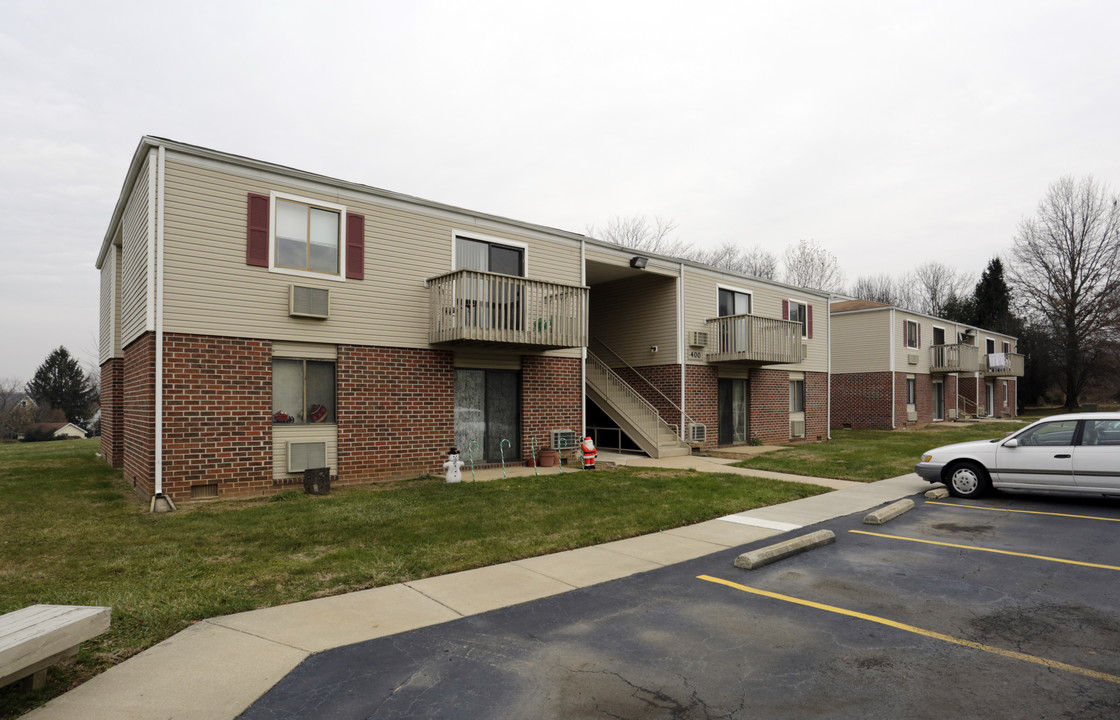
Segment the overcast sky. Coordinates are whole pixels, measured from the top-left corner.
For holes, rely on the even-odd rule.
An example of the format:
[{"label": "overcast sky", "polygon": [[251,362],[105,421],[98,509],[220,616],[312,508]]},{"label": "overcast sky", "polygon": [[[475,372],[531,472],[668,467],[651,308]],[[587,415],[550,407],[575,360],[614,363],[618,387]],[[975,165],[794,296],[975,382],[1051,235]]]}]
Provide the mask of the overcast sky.
[{"label": "overcast sky", "polygon": [[701,247],[732,240],[778,253],[801,239],[814,239],[837,256],[847,279],[883,272],[898,275],[925,261],[940,260],[977,276],[991,256],[1007,252],[1020,218],[1033,214],[1048,185],[1067,173],[1120,185],[1120,54],[1115,37],[1120,5],[1113,2],[610,2],[457,1],[443,2],[73,2],[6,0],[0,4],[0,330],[0,378],[28,380],[51,349],[63,344],[89,364],[96,365],[98,282],[95,260],[134,149],[143,134],[156,135],[503,216],[579,232],[616,216],[659,215],[676,221],[678,237]]}]

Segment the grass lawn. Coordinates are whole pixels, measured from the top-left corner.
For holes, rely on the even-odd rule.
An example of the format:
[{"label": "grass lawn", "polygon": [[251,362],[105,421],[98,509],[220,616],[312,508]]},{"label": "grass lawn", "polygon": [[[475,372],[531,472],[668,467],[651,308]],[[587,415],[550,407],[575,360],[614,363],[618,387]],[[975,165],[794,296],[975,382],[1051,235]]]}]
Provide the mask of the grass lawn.
[{"label": "grass lawn", "polygon": [[0,613],[37,603],[112,606],[112,627],[106,635],[83,645],[77,658],[53,668],[45,690],[27,694],[10,687],[0,691],[0,718],[14,717],[204,618],[432,576],[644,534],[826,492],[822,487],[721,474],[635,468],[446,485],[441,478],[423,478],[387,486],[346,489],[321,498],[291,491],[266,499],[195,504],[170,514],[152,515],[115,471],[96,458],[99,440],[0,445]]},{"label": "grass lawn", "polygon": [[798,445],[778,452],[768,453],[737,463],[739,467],[821,477],[870,482],[910,473],[924,451],[943,445],[970,440],[997,438],[1024,427],[1024,422],[985,422],[953,426],[938,424],[910,430],[879,431],[838,429],[832,431],[832,442]]}]

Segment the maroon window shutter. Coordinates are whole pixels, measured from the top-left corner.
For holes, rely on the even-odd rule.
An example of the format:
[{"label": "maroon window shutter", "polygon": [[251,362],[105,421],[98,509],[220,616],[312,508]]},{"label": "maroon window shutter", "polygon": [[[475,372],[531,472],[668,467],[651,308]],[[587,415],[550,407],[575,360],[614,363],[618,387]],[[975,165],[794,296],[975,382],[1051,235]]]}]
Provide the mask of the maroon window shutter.
[{"label": "maroon window shutter", "polygon": [[789,320],[789,300],[782,300],[782,316],[783,320]]},{"label": "maroon window shutter", "polygon": [[921,349],[921,329],[920,322],[917,327],[917,347]]},{"label": "maroon window shutter", "polygon": [[269,236],[270,202],[270,196],[248,193],[246,262],[248,265],[268,267],[269,263]]},{"label": "maroon window shutter", "polygon": [[813,305],[807,305],[807,338],[812,340],[813,336]]},{"label": "maroon window shutter", "polygon": [[346,278],[351,279],[364,280],[364,216],[348,213],[347,217],[346,238]]}]

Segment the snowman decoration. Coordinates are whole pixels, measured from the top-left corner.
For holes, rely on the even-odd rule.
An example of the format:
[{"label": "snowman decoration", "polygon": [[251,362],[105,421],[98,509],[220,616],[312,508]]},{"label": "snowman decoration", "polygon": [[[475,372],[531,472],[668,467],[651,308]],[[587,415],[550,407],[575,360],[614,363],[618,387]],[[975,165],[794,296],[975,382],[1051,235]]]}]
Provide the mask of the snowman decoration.
[{"label": "snowman decoration", "polygon": [[446,471],[446,483],[456,483],[461,482],[462,476],[461,471],[465,464],[460,461],[459,451],[455,448],[451,448],[448,455],[448,459],[443,466]]}]

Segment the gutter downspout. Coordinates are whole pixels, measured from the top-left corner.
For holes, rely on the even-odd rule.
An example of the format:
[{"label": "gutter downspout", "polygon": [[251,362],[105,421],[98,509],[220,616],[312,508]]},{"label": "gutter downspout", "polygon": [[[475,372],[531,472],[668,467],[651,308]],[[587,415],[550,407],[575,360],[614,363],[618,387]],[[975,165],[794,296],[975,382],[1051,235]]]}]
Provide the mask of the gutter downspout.
[{"label": "gutter downspout", "polygon": [[827,354],[827,363],[826,367],[827,373],[826,420],[826,436],[827,440],[831,441],[831,395],[832,356],[831,345],[832,340],[831,331],[831,303],[834,295],[830,293],[826,301],[826,331],[828,335],[828,343],[826,344]]},{"label": "gutter downspout", "polygon": [[896,381],[895,377],[896,365],[897,340],[896,329],[896,312],[893,307],[890,312],[890,346],[891,350],[890,357],[891,411],[891,430],[896,429]]},{"label": "gutter downspout", "polygon": [[154,260],[155,276],[155,297],[154,320],[155,342],[154,451],[155,492],[151,500],[150,512],[165,512],[176,509],[173,503],[163,492],[163,417],[164,349],[164,253],[165,231],[165,208],[164,204],[166,148],[161,145],[158,149],[158,159],[156,173],[154,180],[156,195],[154,204],[156,216],[155,256]]},{"label": "gutter downspout", "polygon": [[[587,393],[586,368],[588,353],[587,343],[590,339],[590,288],[588,294],[588,307],[585,313],[585,329],[587,333],[587,340],[581,350],[581,386],[582,390],[581,405],[581,438],[587,437]],[[581,273],[580,284],[587,287],[586,274],[586,240],[580,240]]]},{"label": "gutter downspout", "polygon": [[684,264],[680,262],[679,267],[678,292],[678,328],[677,339],[678,361],[681,367],[680,383],[681,387],[681,398],[680,402],[681,414],[679,428],[679,435],[682,441],[688,441],[689,435],[686,426],[686,379],[687,359],[685,355],[685,301],[684,296],[685,268]]}]

